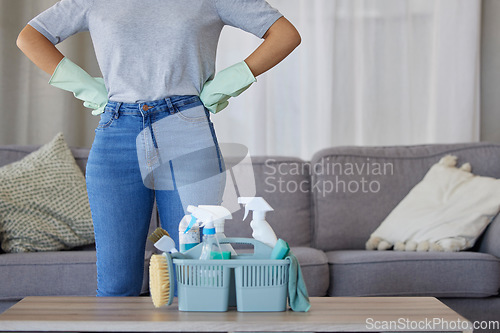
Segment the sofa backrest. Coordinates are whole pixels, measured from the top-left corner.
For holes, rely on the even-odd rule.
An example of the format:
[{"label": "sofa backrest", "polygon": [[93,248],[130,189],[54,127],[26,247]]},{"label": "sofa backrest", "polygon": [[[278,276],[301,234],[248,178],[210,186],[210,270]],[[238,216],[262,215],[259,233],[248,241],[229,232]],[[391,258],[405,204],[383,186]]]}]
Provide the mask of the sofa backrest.
[{"label": "sofa backrest", "polygon": [[[40,146],[28,145],[23,146],[21,145],[12,145],[10,146],[0,146],[0,167],[17,161],[21,159],[31,153],[40,148]],[[71,148],[72,153],[75,159],[75,161],[82,171],[85,176],[86,167],[88,156],[90,150],[87,148]],[[159,225],[159,220],[158,215],[156,211],[154,211],[152,216],[149,233],[153,232]],[[154,248],[151,242],[147,242],[146,251],[153,251]],[[92,249],[92,245],[87,246],[75,248],[78,249],[83,249],[85,250]],[[0,253],[4,252],[0,248]]]},{"label": "sofa backrest", "polygon": [[[18,145],[13,145],[9,146],[0,146],[0,167],[17,161],[23,158],[29,154],[40,148],[40,146],[28,145],[24,146]],[[85,170],[89,149],[83,148],[71,148],[74,157],[76,162],[85,175]]]},{"label": "sofa backrest", "polygon": [[[500,178],[500,144],[472,143],[468,144],[456,144],[386,147],[339,147],[322,150],[315,154],[310,162],[296,158],[271,156],[251,158],[255,179],[256,196],[263,196],[275,210],[267,214],[266,219],[274,229],[278,237],[285,239],[292,246],[312,246],[326,251],[344,249],[364,249],[364,244],[371,234],[390,212],[423,177],[431,166],[447,153],[457,155],[459,164],[470,162],[472,166],[472,172],[479,175]],[[233,212],[233,220],[226,223],[226,235],[237,237],[251,237],[252,231],[249,224],[251,215],[242,223],[244,210]],[[39,148],[39,146],[1,146],[0,151],[0,167],[18,160]],[[497,239],[488,233],[498,234],[500,223],[500,216],[487,230],[481,239],[480,250],[488,253],[492,247],[500,251],[494,243]],[[89,149],[83,148],[71,148],[77,163],[84,174]],[[226,167],[229,171],[234,163],[230,160],[226,160]],[[152,228],[159,223],[153,215]],[[236,185],[235,196],[240,194]]]},{"label": "sofa backrest", "polygon": [[[234,202],[236,196],[252,195],[262,197],[273,207],[274,211],[267,213],[266,219],[274,230],[278,238],[284,239],[292,246],[310,246],[312,238],[311,217],[310,176],[306,163],[301,159],[289,157],[252,157],[251,164],[254,174],[255,184],[255,193],[243,193],[239,180],[243,177],[252,178],[252,175],[246,175],[238,174],[238,168],[231,169],[238,164],[244,164],[244,162],[225,160],[227,173],[233,171],[236,185],[230,184],[226,188],[225,194]],[[233,212],[233,219],[225,223],[225,234],[229,237],[252,237],[252,230],[249,224],[252,218],[251,213],[243,223],[244,209]],[[225,207],[238,209],[238,205],[224,203]],[[252,181],[254,179],[246,179]]]},{"label": "sofa backrest", "polygon": [[313,201],[313,246],[325,251],[345,249],[363,249],[370,235],[415,185],[420,182],[431,166],[439,161],[443,156],[450,154],[458,156],[458,165],[470,162],[474,174],[496,178],[500,178],[500,145],[484,143],[470,143],[468,144],[445,144],[391,147],[343,147],[326,149],[314,154],[311,163],[312,177],[311,181]]}]

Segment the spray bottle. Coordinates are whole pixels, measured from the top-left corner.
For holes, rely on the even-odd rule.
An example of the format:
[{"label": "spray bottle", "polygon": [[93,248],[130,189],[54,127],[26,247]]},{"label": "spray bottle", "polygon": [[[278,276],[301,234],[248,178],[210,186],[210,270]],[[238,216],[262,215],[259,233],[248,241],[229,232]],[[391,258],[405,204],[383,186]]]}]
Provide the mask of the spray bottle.
[{"label": "spray bottle", "polygon": [[[226,238],[224,231],[225,219],[232,219],[231,212],[223,206],[203,205],[197,206],[202,209],[206,210],[210,212],[215,216],[214,220],[214,224],[216,232],[216,235],[219,241],[224,238]],[[235,256],[237,254],[233,247],[227,243],[223,243],[225,244],[220,244],[222,252],[224,259],[230,259],[231,255]]]},{"label": "spray bottle", "polygon": [[201,226],[203,226],[203,234],[202,249],[201,254],[199,259],[202,260],[219,259],[223,259],[221,247],[217,238],[214,223],[215,216],[209,210],[189,205],[187,209]]},{"label": "spray bottle", "polygon": [[245,214],[243,220],[247,218],[249,210],[253,212],[253,219],[250,224],[253,230],[252,237],[268,245],[273,248],[276,244],[277,240],[275,233],[272,228],[269,224],[265,219],[266,212],[275,210],[261,197],[238,197],[238,204],[245,204]]},{"label": "spray bottle", "polygon": [[179,224],[179,246],[180,252],[184,253],[186,251],[192,248],[200,243],[200,231],[195,217],[191,215],[185,215]]}]

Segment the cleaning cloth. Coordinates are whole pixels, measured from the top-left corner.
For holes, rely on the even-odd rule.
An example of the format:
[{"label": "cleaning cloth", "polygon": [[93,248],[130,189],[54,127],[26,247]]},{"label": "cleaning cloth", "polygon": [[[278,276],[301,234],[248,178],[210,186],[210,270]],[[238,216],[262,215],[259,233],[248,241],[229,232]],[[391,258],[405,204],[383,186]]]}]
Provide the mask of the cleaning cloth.
[{"label": "cleaning cloth", "polygon": [[93,109],[92,114],[94,115],[98,115],[104,112],[104,109],[108,101],[108,94],[103,78],[95,78],[91,76],[81,68],[66,57],[61,60],[49,81],[49,84],[55,87],[68,91],[73,92],[75,97],[84,101],[84,106]]},{"label": "cleaning cloth", "polygon": [[288,287],[289,305],[293,311],[303,312],[307,312],[311,307],[307,290],[298,261],[294,254],[291,251],[285,259],[290,261],[289,270],[289,278]]},{"label": "cleaning cloth", "polygon": [[207,109],[214,114],[226,108],[229,103],[228,100],[231,97],[235,97],[239,95],[251,86],[256,80],[256,79],[246,63],[243,61],[221,71],[215,75],[214,79],[207,81],[204,85],[200,94],[200,98]]}]

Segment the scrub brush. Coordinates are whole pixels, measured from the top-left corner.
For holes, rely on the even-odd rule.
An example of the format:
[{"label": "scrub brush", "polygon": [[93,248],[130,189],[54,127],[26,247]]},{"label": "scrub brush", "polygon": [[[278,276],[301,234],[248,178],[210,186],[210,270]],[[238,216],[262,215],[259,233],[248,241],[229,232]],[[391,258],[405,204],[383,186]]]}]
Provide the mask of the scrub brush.
[{"label": "scrub brush", "polygon": [[171,304],[174,296],[174,284],[172,280],[170,272],[173,272],[173,265],[171,253],[175,253],[177,257],[181,256],[175,248],[175,243],[167,231],[161,228],[158,228],[147,238],[152,241],[157,249],[163,252],[162,254],[155,254],[151,256],[149,269],[150,281],[150,292],[153,303],[155,307],[159,307]]},{"label": "scrub brush", "polygon": [[172,258],[169,253],[164,253],[151,256],[149,269],[150,277],[150,282],[149,280],[151,298],[155,307],[159,307],[172,304],[172,302],[174,295],[174,290],[169,271],[173,270]]},{"label": "scrub brush", "polygon": [[174,240],[170,237],[168,232],[165,230],[161,228],[157,228],[148,238],[149,240],[153,242],[155,247],[159,250],[163,252],[167,252],[174,253],[178,252],[176,248],[175,249],[175,244]]},{"label": "scrub brush", "polygon": [[155,243],[159,241],[163,236],[169,236],[169,233],[165,230],[160,227],[158,227],[148,238],[151,242]]}]

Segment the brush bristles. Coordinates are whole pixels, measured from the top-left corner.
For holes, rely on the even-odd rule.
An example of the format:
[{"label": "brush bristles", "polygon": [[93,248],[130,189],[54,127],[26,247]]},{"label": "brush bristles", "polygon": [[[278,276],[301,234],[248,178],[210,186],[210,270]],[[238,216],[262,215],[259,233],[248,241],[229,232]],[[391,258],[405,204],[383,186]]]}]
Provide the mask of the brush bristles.
[{"label": "brush bristles", "polygon": [[160,227],[158,227],[148,238],[151,242],[155,243],[160,240],[164,235],[169,236],[169,233],[165,230]]},{"label": "brush bristles", "polygon": [[169,301],[171,296],[170,293],[170,281],[167,260],[164,255],[152,255],[150,262],[150,291],[152,300],[155,307],[160,307],[166,305]]}]

